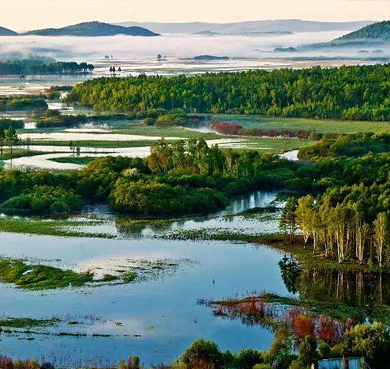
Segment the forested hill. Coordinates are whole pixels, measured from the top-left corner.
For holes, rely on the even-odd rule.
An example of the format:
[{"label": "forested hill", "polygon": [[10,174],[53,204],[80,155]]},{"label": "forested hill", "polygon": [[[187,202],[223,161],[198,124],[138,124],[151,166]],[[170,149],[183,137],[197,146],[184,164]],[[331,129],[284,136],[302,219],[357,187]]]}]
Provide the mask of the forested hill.
[{"label": "forested hill", "polygon": [[322,69],[318,67],[298,70],[286,69],[267,71],[262,70],[237,73],[208,74],[191,77],[180,76],[171,78],[142,76],[125,78],[102,78],[88,81],[76,86],[68,96],[69,100],[101,110],[120,112],[139,112],[162,108],[166,110],[180,109],[188,113],[256,114],[269,116],[296,117],[331,118],[358,120],[390,121],[390,64],[385,65],[358,66]]},{"label": "forested hill", "polygon": [[126,27],[94,21],[92,22],[87,22],[81,23],[74,25],[56,29],[54,28],[45,29],[30,31],[23,34],[24,35],[54,36],[73,36],[86,37],[109,36],[119,35],[142,36],[148,37],[151,36],[158,36],[158,34],[141,27]]},{"label": "forested hill", "polygon": [[337,39],[342,41],[347,40],[390,40],[390,21],[384,21],[370,25],[369,25],[358,30],[347,34]]},{"label": "forested hill", "polygon": [[0,36],[12,36],[19,35],[16,32],[6,28],[0,26]]},{"label": "forested hill", "polygon": [[313,50],[335,48],[341,48],[350,47],[354,48],[359,47],[368,47],[366,48],[374,47],[378,47],[390,43],[390,21],[383,21],[366,26],[356,31],[347,34],[341,37],[329,42],[310,44],[300,46],[299,50],[303,51],[308,50]]}]

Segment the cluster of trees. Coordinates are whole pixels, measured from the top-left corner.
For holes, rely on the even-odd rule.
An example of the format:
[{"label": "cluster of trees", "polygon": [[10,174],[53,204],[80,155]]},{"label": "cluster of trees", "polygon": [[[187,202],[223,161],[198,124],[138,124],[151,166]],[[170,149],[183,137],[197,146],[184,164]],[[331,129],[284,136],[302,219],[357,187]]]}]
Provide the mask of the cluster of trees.
[{"label": "cluster of trees", "polygon": [[18,120],[5,118],[1,118],[0,121],[0,127],[4,130],[6,130],[12,127],[15,129],[20,129],[24,128],[24,124],[23,120]]},{"label": "cluster of trees", "polygon": [[[226,205],[229,197],[256,188],[281,185],[285,177],[277,171],[285,169],[289,172],[288,168],[295,165],[273,156],[263,157],[257,152],[236,153],[231,150],[220,150],[217,146],[209,147],[204,140],[197,140],[193,139],[185,143],[181,141],[169,144],[162,140],[152,145],[150,155],[145,161],[138,159],[129,166],[125,159],[111,158],[98,159],[89,164],[82,172],[82,182],[84,188],[96,193],[102,199],[107,198],[113,208],[122,211],[149,214],[158,214],[191,213],[212,211]],[[124,166],[117,164],[121,161]]]},{"label": "cluster of trees", "polygon": [[[80,195],[84,201],[99,201],[109,203],[112,208],[125,212],[147,214],[171,214],[208,212],[225,206],[228,202],[229,197],[255,189],[282,187],[285,182],[293,177],[297,164],[269,155],[262,156],[257,152],[246,151],[241,153],[230,150],[222,150],[215,146],[209,147],[205,141],[193,139],[187,142],[178,141],[173,144],[169,144],[162,140],[152,145],[150,155],[147,159],[118,157],[110,157],[98,158],[88,164],[83,170],[66,173],[34,172],[14,170],[7,170],[0,172],[0,201],[5,202],[4,210],[11,212],[13,207],[34,213],[40,213],[39,207],[34,207],[36,197],[35,190],[36,186],[49,186],[52,192],[41,192],[41,196],[46,198],[46,194],[58,193],[58,187],[62,187],[69,195],[70,202],[64,200],[62,208],[71,212],[79,208],[73,205],[75,195]],[[48,213],[52,213],[56,210],[49,207]],[[51,203],[57,203],[55,199],[51,198]]]},{"label": "cluster of trees", "polygon": [[87,122],[89,118],[85,115],[62,115],[60,111],[56,110],[46,110],[38,120],[36,124],[37,128],[67,127],[68,128],[74,127]]},{"label": "cluster of trees", "polygon": [[38,59],[32,58],[34,59],[26,59],[6,61],[0,62],[0,75],[27,75],[50,74],[82,74],[91,73],[95,67],[91,64],[86,63],[68,62],[61,62],[49,61]]},{"label": "cluster of trees", "polygon": [[388,353],[390,349],[390,336],[388,331],[382,324],[368,325],[362,325],[354,326],[344,334],[340,343],[332,345],[325,341],[318,341],[310,335],[306,335],[300,338],[298,345],[295,350],[291,335],[282,327],[275,332],[275,339],[269,350],[261,351],[250,349],[244,349],[236,354],[229,351],[222,352],[214,342],[201,339],[194,342],[186,351],[174,366],[178,369],[197,369],[201,368],[218,369],[308,369],[319,360],[333,358],[361,357],[372,369],[386,369],[390,364]]},{"label": "cluster of trees", "polygon": [[0,99],[0,111],[23,111],[32,110],[30,111],[39,110],[47,110],[48,106],[44,99],[40,98],[7,98],[5,99]]},{"label": "cluster of trees", "polygon": [[[292,197],[287,202],[280,220],[280,227],[293,241],[298,225],[306,245],[312,245],[314,253],[330,258],[335,258],[339,262],[352,261],[370,265],[375,264],[381,267],[390,265],[390,201],[389,203],[390,187],[389,173],[390,167],[390,134],[360,134],[345,136],[325,135],[320,142],[308,148],[300,149],[299,157],[314,160],[318,163],[312,170],[310,194],[297,199]],[[304,174],[305,178],[309,176],[310,168],[308,173]],[[298,176],[303,174],[300,169]]]},{"label": "cluster of trees", "polygon": [[13,152],[13,147],[19,142],[19,138],[13,126],[14,125],[10,125],[7,130],[5,132],[2,126],[0,126],[0,155],[2,155],[4,146],[8,146],[10,149],[10,153],[12,156]]},{"label": "cluster of trees", "polygon": [[[318,342],[310,336],[306,336],[301,339],[297,348],[293,346],[291,336],[283,329],[276,330],[274,341],[269,350],[243,349],[236,353],[229,351],[222,351],[216,343],[202,338],[195,341],[187,348],[182,356],[169,366],[161,364],[157,367],[164,369],[288,369],[309,369],[312,364],[322,359],[335,358],[362,357],[371,369],[387,369],[390,363],[388,353],[390,349],[390,336],[387,329],[381,324],[370,325],[366,324],[354,327],[345,334],[341,343],[331,346],[323,341]],[[13,361],[12,359],[5,356],[0,356],[0,367],[10,369],[56,369],[53,365],[47,362],[41,364],[35,359]],[[144,367],[141,363],[138,356],[129,356],[128,361],[119,361],[118,369],[140,369]]]},{"label": "cluster of trees", "polygon": [[303,160],[315,160],[326,157],[360,157],[368,153],[374,153],[390,152],[390,133],[359,133],[357,134],[344,135],[332,134],[324,134],[320,141],[313,145],[300,149],[299,154],[299,158]]},{"label": "cluster of trees", "polygon": [[67,97],[67,101],[74,101],[101,110],[121,112],[143,112],[153,109],[163,109],[167,110],[180,109],[187,113],[259,114],[270,116],[328,118],[363,119],[382,121],[390,121],[390,103],[388,98],[390,91],[390,65],[377,65],[373,66],[357,66],[323,69],[319,67],[297,70],[287,69],[275,70],[270,72],[261,70],[237,73],[206,74],[192,77],[181,76],[170,78],[155,76],[148,77],[144,75],[126,78],[103,78],[87,81],[75,87]]},{"label": "cluster of trees", "polygon": [[66,189],[60,186],[37,185],[27,192],[11,198],[1,204],[1,210],[10,213],[24,214],[45,215],[55,215],[70,214],[81,210],[82,204],[82,197],[70,189]]},{"label": "cluster of trees", "polygon": [[170,112],[172,113],[168,113],[162,114],[157,117],[151,117],[145,118],[144,123],[147,125],[153,125],[157,127],[161,127],[176,126],[180,125],[183,126],[188,124],[192,121],[187,114],[180,112]]},{"label": "cluster of trees", "polygon": [[274,129],[254,128],[243,128],[242,126],[235,124],[218,121],[210,121],[209,125],[219,133],[227,135],[241,135],[246,136],[269,137],[282,137],[295,138],[315,140],[319,140],[322,136],[322,134],[315,133],[314,131],[301,129],[297,130]]},{"label": "cluster of trees", "polygon": [[298,225],[303,235],[305,246],[312,240],[313,253],[322,254],[328,258],[336,258],[341,263],[350,260],[371,265],[376,264],[381,267],[390,265],[390,225],[389,221],[390,207],[388,200],[390,189],[388,185],[377,185],[365,186],[362,184],[353,186],[337,187],[327,191],[325,195],[315,197],[308,195],[297,199],[292,197],[287,202],[282,215],[280,223],[281,228],[293,239]]},{"label": "cluster of trees", "polygon": [[112,121],[124,120],[128,120],[133,119],[125,114],[111,114],[89,115],[81,114],[73,115],[61,114],[61,112],[57,110],[48,110],[46,111],[35,111],[34,116],[37,120],[36,128],[50,128],[65,127],[67,128],[76,127],[86,123],[98,123],[102,122],[106,123]]}]

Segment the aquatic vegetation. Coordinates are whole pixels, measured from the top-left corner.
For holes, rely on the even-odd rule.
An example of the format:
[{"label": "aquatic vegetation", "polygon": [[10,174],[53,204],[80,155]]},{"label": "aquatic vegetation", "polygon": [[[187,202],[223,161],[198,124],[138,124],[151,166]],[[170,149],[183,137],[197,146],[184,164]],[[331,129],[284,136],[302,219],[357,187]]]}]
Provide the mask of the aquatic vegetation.
[{"label": "aquatic vegetation", "polygon": [[[245,325],[260,325],[264,327],[268,327],[275,331],[280,328],[285,328],[293,335],[295,340],[299,342],[308,335],[314,337],[318,340],[325,340],[332,344],[336,344],[340,342],[344,333],[356,324],[356,320],[346,316],[340,317],[337,319],[329,316],[323,313],[317,313],[316,309],[312,309],[311,305],[302,305],[304,302],[297,300],[280,298],[277,296],[264,294],[256,297],[249,297],[242,299],[229,299],[221,301],[210,302],[200,301],[201,304],[205,304],[211,307],[215,315],[234,320],[239,318]],[[318,310],[320,306],[313,302]],[[336,312],[337,306],[334,304],[333,308]]]},{"label": "aquatic vegetation", "polygon": [[70,287],[74,288],[88,286],[99,286],[103,284],[108,283],[115,285],[126,284],[154,279],[167,275],[171,275],[177,271],[181,266],[190,266],[194,263],[188,259],[183,259],[178,261],[167,259],[148,260],[140,259],[127,259],[125,265],[113,275],[105,273],[102,278],[96,278],[96,274],[91,271],[82,272],[78,273],[71,270],[64,270],[55,267],[44,265],[31,265],[22,260],[6,258],[0,258],[0,282],[13,284],[18,288],[29,290],[44,290]]},{"label": "aquatic vegetation", "polygon": [[48,235],[66,237],[76,237],[99,238],[114,238],[115,236],[105,233],[85,232],[81,229],[85,226],[90,226],[102,224],[102,221],[96,220],[81,221],[75,220],[58,220],[54,221],[35,218],[4,218],[0,220],[0,232],[6,232],[27,234]]},{"label": "aquatic vegetation", "polygon": [[78,273],[68,270],[60,270],[62,269],[41,265],[29,265],[20,260],[16,260],[1,258],[0,261],[0,281],[4,283],[11,283],[20,288],[32,290],[40,290],[70,287],[81,287],[94,281],[92,273],[88,272],[82,273]]},{"label": "aquatic vegetation", "polygon": [[1,327],[18,328],[26,328],[45,327],[54,325],[59,322],[62,321],[58,318],[44,319],[22,318],[16,318],[9,317],[5,318],[1,318],[0,321],[0,333],[1,331]]}]

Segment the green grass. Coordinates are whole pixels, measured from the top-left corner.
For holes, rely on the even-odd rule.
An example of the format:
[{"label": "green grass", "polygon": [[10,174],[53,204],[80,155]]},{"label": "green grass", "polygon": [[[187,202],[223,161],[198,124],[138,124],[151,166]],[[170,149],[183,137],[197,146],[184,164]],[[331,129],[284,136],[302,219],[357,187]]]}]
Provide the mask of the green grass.
[{"label": "green grass", "polygon": [[240,137],[243,141],[238,144],[243,148],[239,148],[236,150],[245,150],[247,149],[259,151],[261,153],[281,154],[287,151],[295,150],[308,146],[315,144],[313,141],[303,140],[298,139],[280,138],[254,138]]},{"label": "green grass", "polygon": [[26,328],[41,327],[45,327],[54,325],[59,322],[60,322],[60,319],[56,318],[48,319],[42,319],[22,318],[18,318],[6,317],[8,318],[0,319],[0,327],[17,328]]},{"label": "green grass", "polygon": [[146,126],[142,124],[130,124],[125,128],[117,129],[110,133],[137,135],[157,137],[176,137],[185,139],[196,138],[198,139],[201,138],[208,140],[221,138],[221,136],[213,133],[201,132],[194,131],[184,128],[180,126],[159,128],[159,127],[150,126]]},{"label": "green grass", "polygon": [[0,282],[15,284],[17,287],[30,290],[42,290],[60,288],[65,288],[70,286],[75,287],[82,287],[88,283],[92,283],[94,275],[91,272],[79,273],[69,270],[60,270],[62,269],[41,265],[28,265],[21,260],[16,260],[1,258],[0,261]]},{"label": "green grass", "polygon": [[1,154],[0,155],[0,161],[2,161],[12,159],[29,156],[34,156],[43,154],[43,152],[35,151],[28,150],[30,151],[28,151],[24,149],[14,148],[11,156],[10,149],[6,148],[8,149],[3,149],[3,153]]},{"label": "green grass", "polygon": [[[84,141],[72,140],[73,144],[78,143],[80,147],[103,148],[123,148],[140,147],[144,147],[149,146],[156,142],[156,140],[151,140],[117,141],[106,141],[102,140],[96,141]],[[62,146],[69,147],[70,141],[41,140],[40,140],[34,140],[31,144],[31,146],[37,145],[52,146]],[[171,143],[173,141],[166,141]]]},{"label": "green grass", "polygon": [[23,219],[13,218],[7,218],[3,219],[0,219],[0,232],[16,233],[54,236],[67,237],[105,238],[113,238],[116,236],[104,233],[90,233],[81,231],[80,228],[87,225],[96,225],[102,223],[98,221],[91,221],[87,222],[83,221],[77,221],[57,220],[55,221],[30,218]]},{"label": "green grass", "polygon": [[96,157],[60,157],[62,158],[58,158],[48,159],[51,161],[59,163],[69,163],[74,164],[85,165],[96,159]]},{"label": "green grass", "polygon": [[[233,149],[240,150],[244,150],[248,149],[252,150],[256,150],[262,153],[267,153],[278,154],[289,151],[312,145],[313,141],[295,139],[281,138],[254,138],[240,137],[220,136],[217,138],[230,138],[237,143],[240,147]],[[96,141],[79,141],[73,140],[73,143],[77,143],[84,148],[88,147],[93,148],[105,148],[109,150],[111,148],[121,148],[144,147],[150,146],[157,141],[153,140],[123,141],[106,141],[102,140]],[[32,146],[36,145],[53,146],[69,146],[70,142],[66,141],[34,140],[31,144]],[[168,143],[173,143],[173,140],[167,140]]]},{"label": "green grass", "polygon": [[145,259],[137,260],[126,259],[130,264],[117,271],[117,275],[106,274],[100,279],[95,279],[95,274],[89,271],[78,273],[71,270],[67,270],[45,265],[35,265],[27,264],[25,260],[0,257],[0,282],[13,284],[18,288],[29,290],[46,290],[71,287],[75,288],[86,286],[100,286],[106,283],[110,283],[116,285],[128,284],[157,278],[170,273],[174,273],[180,266],[183,263],[191,265],[191,261],[187,259],[177,261],[168,259],[148,260]]},{"label": "green grass", "polygon": [[291,130],[297,130],[301,129],[306,130],[312,130],[318,133],[333,133],[348,134],[362,132],[390,132],[390,122],[357,121],[349,121],[325,119],[322,120],[305,118],[269,118],[261,116],[220,115],[212,115],[211,119],[223,121],[240,125],[246,128],[282,129]]}]

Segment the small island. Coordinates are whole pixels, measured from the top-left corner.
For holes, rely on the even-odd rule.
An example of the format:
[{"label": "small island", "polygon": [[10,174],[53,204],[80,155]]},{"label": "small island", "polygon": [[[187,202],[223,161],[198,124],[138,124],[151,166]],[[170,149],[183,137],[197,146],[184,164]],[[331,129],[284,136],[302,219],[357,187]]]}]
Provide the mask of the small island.
[{"label": "small island", "polygon": [[193,60],[200,61],[213,61],[226,60],[230,60],[230,58],[226,56],[222,56],[206,55],[198,55],[193,58]]}]

